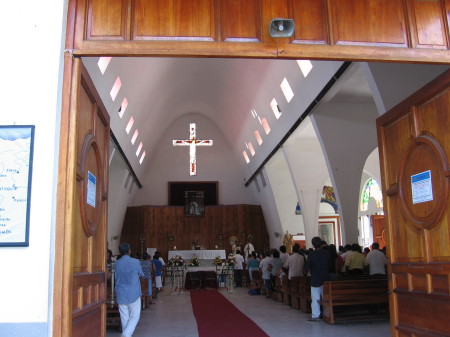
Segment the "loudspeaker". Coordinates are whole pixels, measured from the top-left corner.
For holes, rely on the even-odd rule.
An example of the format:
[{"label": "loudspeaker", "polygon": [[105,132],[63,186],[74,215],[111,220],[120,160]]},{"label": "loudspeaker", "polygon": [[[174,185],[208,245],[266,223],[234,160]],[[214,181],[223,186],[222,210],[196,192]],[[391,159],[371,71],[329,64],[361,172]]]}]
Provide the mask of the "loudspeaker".
[{"label": "loudspeaker", "polygon": [[293,35],[295,27],[294,22],[292,19],[287,19],[275,18],[277,19],[273,19],[270,23],[269,30],[271,37],[281,38],[282,37],[289,37]]}]

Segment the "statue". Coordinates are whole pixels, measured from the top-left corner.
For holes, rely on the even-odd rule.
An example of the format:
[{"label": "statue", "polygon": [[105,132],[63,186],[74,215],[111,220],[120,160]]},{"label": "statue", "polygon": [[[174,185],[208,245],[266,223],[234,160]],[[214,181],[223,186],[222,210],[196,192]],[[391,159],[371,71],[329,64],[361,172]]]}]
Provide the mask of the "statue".
[{"label": "statue", "polygon": [[286,248],[287,253],[291,254],[292,252],[293,246],[294,244],[293,235],[288,233],[288,231],[287,230],[285,236],[284,234],[283,245],[287,247]]}]

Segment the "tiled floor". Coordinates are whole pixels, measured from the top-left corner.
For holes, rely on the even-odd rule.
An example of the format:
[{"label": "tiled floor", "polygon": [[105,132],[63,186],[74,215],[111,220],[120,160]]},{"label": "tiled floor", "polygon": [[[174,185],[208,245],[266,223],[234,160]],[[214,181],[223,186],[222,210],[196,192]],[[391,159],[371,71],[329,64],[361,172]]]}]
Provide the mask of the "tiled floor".
[{"label": "tiled floor", "polygon": [[[327,336],[340,337],[356,336],[373,337],[379,337],[390,336],[389,323],[337,325],[330,325],[324,322],[312,322],[306,321],[310,316],[281,303],[268,299],[263,296],[249,296],[246,288],[237,288],[231,293],[220,290],[232,303],[254,321],[271,337],[285,337],[305,335],[309,337]],[[148,309],[142,311],[140,321],[132,337],[191,337],[198,336],[196,321],[193,315],[190,299],[189,292],[178,295],[172,295],[165,289]],[[106,337],[120,337],[120,333],[109,329]]]}]

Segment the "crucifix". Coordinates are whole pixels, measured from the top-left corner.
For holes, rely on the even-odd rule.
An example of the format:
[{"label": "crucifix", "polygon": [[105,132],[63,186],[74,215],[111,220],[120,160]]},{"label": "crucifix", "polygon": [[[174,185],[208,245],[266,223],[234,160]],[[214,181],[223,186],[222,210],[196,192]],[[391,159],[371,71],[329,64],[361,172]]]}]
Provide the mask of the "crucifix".
[{"label": "crucifix", "polygon": [[190,175],[192,176],[196,175],[196,146],[213,146],[213,140],[202,140],[196,139],[196,123],[190,123],[190,136],[188,140],[173,140],[173,146],[189,146],[190,160]]}]

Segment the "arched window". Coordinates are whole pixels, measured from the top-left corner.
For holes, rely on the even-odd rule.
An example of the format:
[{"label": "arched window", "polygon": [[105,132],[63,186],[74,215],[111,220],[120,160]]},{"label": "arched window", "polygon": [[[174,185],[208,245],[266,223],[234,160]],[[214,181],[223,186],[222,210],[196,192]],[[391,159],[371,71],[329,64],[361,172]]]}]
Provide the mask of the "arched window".
[{"label": "arched window", "polygon": [[364,188],[362,192],[361,205],[360,204],[361,211],[367,211],[370,198],[375,198],[376,202],[378,208],[382,208],[383,206],[382,192],[377,182],[372,178],[370,178]]}]

